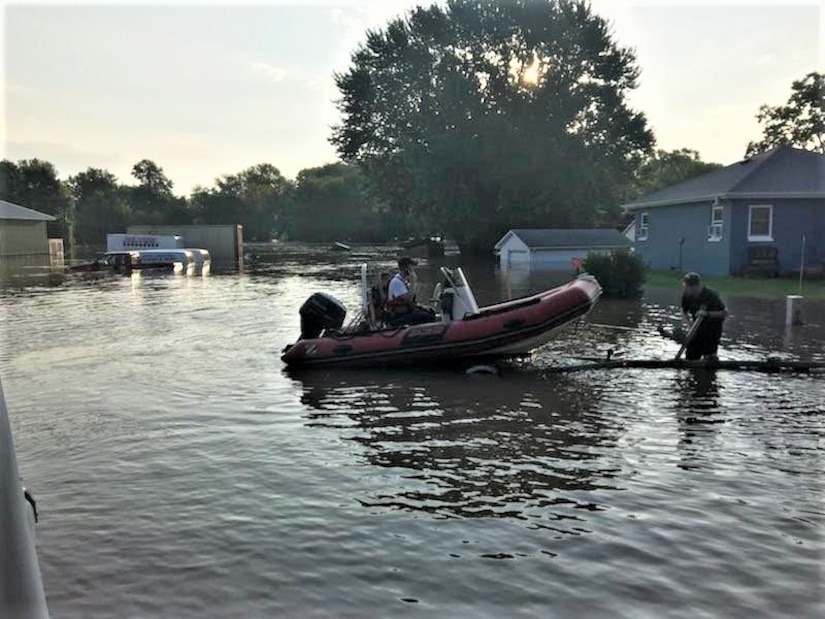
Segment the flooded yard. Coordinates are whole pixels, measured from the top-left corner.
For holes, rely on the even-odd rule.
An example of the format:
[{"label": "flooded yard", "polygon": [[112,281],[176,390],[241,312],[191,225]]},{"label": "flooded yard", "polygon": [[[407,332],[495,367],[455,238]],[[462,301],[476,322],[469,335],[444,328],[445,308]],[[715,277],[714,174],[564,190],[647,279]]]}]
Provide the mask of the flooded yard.
[{"label": "flooded yard", "polygon": [[[0,291],[3,338],[0,367],[22,472],[41,509],[38,549],[50,609],[54,617],[581,617],[818,616],[823,614],[825,377],[694,370],[608,370],[555,376],[546,370],[578,355],[674,356],[678,346],[656,334],[656,327],[677,320],[679,290],[651,290],[639,301],[601,301],[586,322],[627,328],[577,325],[526,362],[509,364],[498,377],[427,369],[286,371],[278,354],[299,335],[298,307],[314,291],[329,291],[350,307],[358,306],[357,264],[367,259],[390,269],[395,258],[388,248],[358,248],[340,255],[318,247],[288,246],[254,254],[245,272],[197,276],[72,278],[55,285],[8,286]],[[784,301],[728,298],[730,313],[720,353],[724,358],[761,359],[770,354],[825,361],[825,301],[807,303],[805,326],[784,328]],[[499,271],[490,263],[465,263],[465,270],[481,305],[559,284],[557,276]],[[423,291],[435,284],[436,264],[419,268]]]}]

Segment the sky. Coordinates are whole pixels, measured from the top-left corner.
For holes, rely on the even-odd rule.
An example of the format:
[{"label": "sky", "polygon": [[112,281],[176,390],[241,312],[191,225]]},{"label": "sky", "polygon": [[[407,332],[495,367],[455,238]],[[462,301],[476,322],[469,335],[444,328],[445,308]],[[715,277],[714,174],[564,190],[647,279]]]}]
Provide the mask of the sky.
[{"label": "sky", "polygon": [[[152,159],[163,168],[178,194],[188,194],[195,185],[212,186],[216,178],[266,161],[292,179],[302,169],[338,160],[329,141],[330,127],[341,120],[333,102],[337,96],[332,73],[348,69],[350,56],[369,28],[378,28],[416,4],[431,4],[430,0],[297,0],[204,5],[185,0],[172,3],[108,1],[82,5],[54,0],[47,4],[27,1],[3,4],[2,82],[4,87],[0,124],[5,159],[41,158],[54,163],[62,179],[92,166],[110,170],[124,183],[132,183],[131,167],[142,158]],[[789,98],[791,81],[824,67],[825,0],[749,1],[591,0],[594,10],[611,21],[618,44],[634,48],[641,71],[639,86],[630,96],[631,107],[645,112],[660,149],[692,148],[705,160],[727,164],[742,159],[747,143],[762,135],[755,116],[761,103],[782,104]]]}]

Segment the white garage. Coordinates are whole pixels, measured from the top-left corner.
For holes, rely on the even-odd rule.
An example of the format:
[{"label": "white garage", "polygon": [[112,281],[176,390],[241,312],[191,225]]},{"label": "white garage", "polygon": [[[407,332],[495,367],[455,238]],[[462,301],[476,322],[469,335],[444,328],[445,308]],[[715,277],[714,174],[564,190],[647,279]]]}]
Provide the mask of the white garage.
[{"label": "white garage", "polygon": [[618,249],[630,249],[633,243],[618,230],[609,229],[514,229],[509,231],[499,240],[494,249],[502,267],[519,266],[541,267],[550,270],[573,270],[574,261],[579,260],[584,261],[589,253],[609,253]]}]

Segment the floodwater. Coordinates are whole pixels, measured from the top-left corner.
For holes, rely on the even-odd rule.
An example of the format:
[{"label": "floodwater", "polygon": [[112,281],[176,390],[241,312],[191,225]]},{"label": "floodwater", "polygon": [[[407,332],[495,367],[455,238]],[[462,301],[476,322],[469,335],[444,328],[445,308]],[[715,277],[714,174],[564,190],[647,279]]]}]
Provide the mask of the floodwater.
[{"label": "floodwater", "polygon": [[[531,363],[509,365],[500,376],[468,376],[456,371],[397,370],[285,372],[278,352],[298,334],[298,306],[315,290],[330,291],[350,306],[356,306],[358,254],[332,254],[317,248],[286,247],[254,260],[243,275],[72,278],[57,285],[11,285],[0,291],[4,337],[0,365],[22,473],[42,509],[37,548],[53,617],[469,617],[812,617],[825,615],[825,480],[825,378],[721,371],[607,370],[561,375],[546,370],[577,355],[673,356],[678,346],[657,336],[655,327],[677,316],[677,291],[654,291],[639,302],[602,301],[588,322],[626,326],[625,330],[580,325],[538,353]],[[825,359],[825,303],[806,306],[807,325],[785,332],[783,301],[727,299],[732,313],[721,351],[726,358],[761,358],[773,352],[808,359]],[[482,303],[546,286],[547,276],[497,273],[493,265],[468,264],[466,272]],[[422,291],[434,282],[435,268],[421,265]],[[367,248],[362,255],[378,255],[389,268],[390,250]]]}]

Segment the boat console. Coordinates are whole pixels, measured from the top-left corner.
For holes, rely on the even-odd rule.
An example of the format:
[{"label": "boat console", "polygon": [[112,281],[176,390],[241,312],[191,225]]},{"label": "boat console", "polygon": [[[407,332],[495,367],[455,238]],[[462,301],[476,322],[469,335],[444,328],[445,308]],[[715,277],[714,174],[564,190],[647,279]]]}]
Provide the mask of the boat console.
[{"label": "boat console", "polygon": [[439,295],[439,285],[437,285],[433,297],[438,299],[439,306],[436,311],[440,311],[442,321],[461,320],[468,316],[479,314],[479,308],[471,288],[461,268],[457,267],[452,269],[445,267],[441,267],[441,272],[444,277],[445,281]]}]

